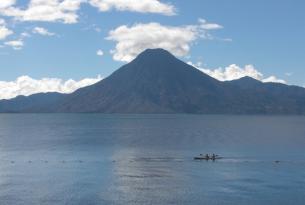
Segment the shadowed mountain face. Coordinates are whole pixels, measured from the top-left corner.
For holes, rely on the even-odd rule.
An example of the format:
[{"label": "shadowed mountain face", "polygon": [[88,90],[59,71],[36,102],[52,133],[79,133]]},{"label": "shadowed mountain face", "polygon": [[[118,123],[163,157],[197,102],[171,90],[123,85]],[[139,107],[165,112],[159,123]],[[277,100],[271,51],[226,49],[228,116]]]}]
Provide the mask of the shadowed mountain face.
[{"label": "shadowed mountain face", "polygon": [[[223,92],[222,83],[206,75],[194,68],[177,59],[168,52],[161,49],[147,50],[138,56],[135,60],[119,69],[106,79],[92,86],[77,91],[65,99],[64,103],[60,105],[59,111],[63,111],[76,112],[80,110],[87,112],[103,112],[110,113],[114,112],[125,113],[194,113],[213,110],[214,104],[222,104],[221,93]],[[205,107],[199,106],[205,103]]]},{"label": "shadowed mountain face", "polygon": [[25,112],[23,113],[30,112],[53,112],[54,110],[54,105],[61,100],[62,100],[65,95],[64,94],[56,93],[38,93],[40,94],[35,94],[28,97],[24,96],[19,96],[13,99],[9,100],[1,100],[0,103],[0,112],[5,112],[14,113]]},{"label": "shadowed mountain face", "polygon": [[7,101],[0,101],[0,112],[90,112],[113,113],[195,113],[218,114],[305,114],[305,89],[298,87],[272,83],[262,83],[254,79],[247,77],[238,80],[227,82],[221,82],[205,74],[193,67],[179,60],[168,52],[162,49],[148,49],[142,53],[134,60],[130,63],[123,66],[107,78],[91,86],[82,88],[71,94],[66,95],[46,94],[35,95],[27,97],[18,98]]}]

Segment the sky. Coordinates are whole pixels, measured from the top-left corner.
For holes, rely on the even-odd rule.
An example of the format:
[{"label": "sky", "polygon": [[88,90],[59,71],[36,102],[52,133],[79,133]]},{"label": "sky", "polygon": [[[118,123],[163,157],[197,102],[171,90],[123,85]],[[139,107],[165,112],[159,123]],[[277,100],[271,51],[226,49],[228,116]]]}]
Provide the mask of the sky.
[{"label": "sky", "polygon": [[74,0],[0,0],[0,99],[8,99],[20,95],[28,95],[40,92],[55,92],[70,93],[79,88],[95,83],[108,76],[121,66],[131,61],[141,52],[148,48],[163,48],[169,51],[182,60],[194,66],[209,75],[222,81],[237,79],[244,76],[249,76],[264,82],[275,82],[301,86],[305,86],[305,0],[259,0],[255,1],[235,0],[228,1],[223,0]]}]

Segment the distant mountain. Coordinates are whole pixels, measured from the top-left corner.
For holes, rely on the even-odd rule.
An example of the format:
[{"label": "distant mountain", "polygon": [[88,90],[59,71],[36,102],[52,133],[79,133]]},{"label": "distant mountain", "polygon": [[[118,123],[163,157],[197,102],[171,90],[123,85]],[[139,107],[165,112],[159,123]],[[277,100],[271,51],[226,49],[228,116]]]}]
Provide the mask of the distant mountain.
[{"label": "distant mountain", "polygon": [[0,103],[0,112],[18,113],[21,112],[53,112],[54,110],[53,108],[56,103],[63,99],[64,94],[56,93],[38,93],[40,94],[35,94],[27,97],[25,96],[19,96],[13,99],[9,100],[1,100]]},{"label": "distant mountain", "polygon": [[0,112],[88,112],[111,113],[185,113],[208,114],[305,114],[305,89],[300,87],[274,83],[263,83],[254,79],[247,77],[232,81],[224,82],[219,81],[203,73],[197,69],[179,60],[168,52],[162,49],[148,49],[142,53],[134,60],[130,63],[123,66],[107,78],[93,85],[78,90],[71,94],[62,94],[50,93],[34,95],[27,97],[20,97],[10,100],[0,101]]}]

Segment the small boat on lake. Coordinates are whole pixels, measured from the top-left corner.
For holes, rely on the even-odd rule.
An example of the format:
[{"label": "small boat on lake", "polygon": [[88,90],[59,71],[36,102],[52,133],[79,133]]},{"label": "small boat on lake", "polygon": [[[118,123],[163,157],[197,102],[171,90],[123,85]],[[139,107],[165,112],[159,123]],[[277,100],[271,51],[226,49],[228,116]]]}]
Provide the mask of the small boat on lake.
[{"label": "small boat on lake", "polygon": [[200,154],[198,157],[194,157],[194,160],[211,160],[213,161],[216,160],[224,158],[219,156],[220,155],[214,155],[210,156],[208,155],[204,155]]}]

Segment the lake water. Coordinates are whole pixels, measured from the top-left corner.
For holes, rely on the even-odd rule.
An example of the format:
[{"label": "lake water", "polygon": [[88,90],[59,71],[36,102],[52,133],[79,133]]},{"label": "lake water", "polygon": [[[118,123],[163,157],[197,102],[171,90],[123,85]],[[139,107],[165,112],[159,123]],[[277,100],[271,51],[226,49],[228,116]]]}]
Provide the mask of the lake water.
[{"label": "lake water", "polygon": [[[143,204],[174,204],[239,205],[243,204],[254,205],[258,204],[275,205],[304,205],[305,197],[305,117],[263,116],[181,115],[113,115],[91,114],[0,114],[0,205],[89,205],[112,204],[116,205]],[[226,158],[214,162],[208,161],[194,161],[193,157],[201,153],[218,153]]]}]

